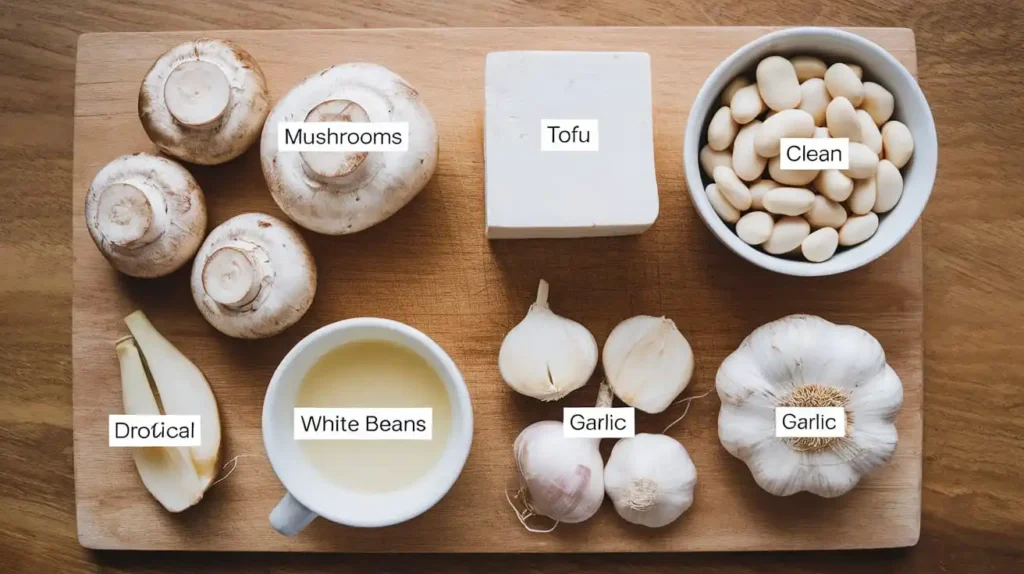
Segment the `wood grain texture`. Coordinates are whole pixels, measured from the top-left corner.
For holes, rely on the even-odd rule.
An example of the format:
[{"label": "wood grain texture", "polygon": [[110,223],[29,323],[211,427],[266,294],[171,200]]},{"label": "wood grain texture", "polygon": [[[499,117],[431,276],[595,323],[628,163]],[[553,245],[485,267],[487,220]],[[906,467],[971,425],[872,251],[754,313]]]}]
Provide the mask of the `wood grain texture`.
[{"label": "wood grain texture", "polygon": [[[84,198],[94,174],[116,156],[155,148],[141,129],[136,110],[139,80],[159,55],[195,33],[88,35],[79,39],[76,81],[73,228],[74,279],[73,324],[75,475],[79,539],[89,548],[403,552],[610,552],[869,548],[913,545],[919,536],[921,467],[922,329],[921,237],[919,231],[877,263],[847,275],[814,280],[777,276],[737,260],[705,229],[683,184],[681,131],[696,93],[715,66],[738,48],[769,30],[761,28],[519,28],[491,29],[217,32],[245,47],[263,69],[274,102],[306,76],[340,61],[374,61],[398,73],[416,88],[436,119],[441,153],[433,180],[413,202],[387,221],[365,232],[339,238],[304,232],[318,266],[318,294],[313,306],[300,323],[279,337],[255,342],[230,340],[205,323],[188,291],[189,268],[161,280],[133,280],[114,271],[95,247],[84,222]],[[533,299],[539,277],[552,283],[552,308],[585,324],[602,343],[619,320],[638,314],[663,314],[675,320],[691,343],[699,366],[690,387],[693,395],[712,388],[717,365],[758,325],[790,313],[805,312],[860,326],[878,337],[904,385],[904,407],[896,423],[901,437],[892,462],[849,495],[829,501],[806,494],[782,500],[759,490],[743,464],[724,451],[717,438],[718,398],[695,402],[686,420],[672,432],[687,447],[699,470],[694,507],[679,521],[659,530],[631,527],[616,515],[609,501],[596,517],[580,525],[564,525],[547,537],[525,531],[508,506],[504,491],[515,479],[511,445],[518,432],[534,421],[561,418],[561,407],[593,405],[597,387],[593,383],[562,401],[546,404],[517,395],[500,381],[496,358],[503,336],[518,322]],[[474,406],[474,445],[463,474],[445,499],[422,517],[384,530],[349,529],[320,520],[296,538],[275,534],[265,517],[284,492],[262,454],[261,413],[265,388],[277,364],[301,337],[329,322],[356,316],[385,316],[417,327],[446,349],[464,374]],[[483,232],[483,79],[486,53],[518,49],[641,51],[651,54],[655,157],[661,206],[657,224],[641,236],[576,240],[486,241]],[[123,412],[113,342],[126,333],[121,318],[140,307],[163,333],[204,370],[218,398],[226,443],[225,458],[252,453],[192,511],[171,517],[144,491],[127,450],[107,447],[107,416]],[[206,194],[211,227],[242,212],[258,211],[284,218],[266,190],[255,147],[237,161],[218,167],[190,167]],[[859,29],[915,71],[913,33],[905,29]],[[656,416],[638,416],[639,431],[658,432],[681,413],[681,405]]]},{"label": "wood grain texture", "polygon": [[[1018,189],[1024,174],[1018,151],[1024,140],[1024,5],[1006,0],[851,2],[700,0],[674,4],[662,0],[541,2],[466,0],[443,3],[398,0],[337,2],[318,0],[287,4],[268,1],[125,2],[20,0],[0,3],[0,185],[0,360],[0,550],[5,570],[13,572],[515,572],[760,572],[1011,572],[1024,560],[1024,446],[1020,404],[1024,403],[1024,307],[1017,287],[1024,278],[1024,198]],[[443,557],[274,554],[87,552],[76,541],[72,466],[70,322],[71,308],[71,184],[75,48],[79,33],[197,29],[553,25],[738,25],[742,24],[900,26],[915,29],[921,82],[935,115],[940,145],[940,168],[933,197],[924,216],[926,386],[922,536],[916,548],[886,551],[655,555],[519,555]]]}]

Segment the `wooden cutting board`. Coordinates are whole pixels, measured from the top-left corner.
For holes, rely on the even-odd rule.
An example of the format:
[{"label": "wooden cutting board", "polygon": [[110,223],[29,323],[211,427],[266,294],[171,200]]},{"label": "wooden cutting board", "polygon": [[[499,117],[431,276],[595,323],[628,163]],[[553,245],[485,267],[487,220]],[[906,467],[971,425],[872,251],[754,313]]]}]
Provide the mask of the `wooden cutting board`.
[{"label": "wooden cutting board", "polygon": [[[233,341],[208,326],[195,307],[188,289],[188,269],[159,280],[135,280],[113,272],[94,246],[83,223],[84,196],[93,176],[105,163],[124,153],[155,151],[135,115],[139,83],[153,61],[169,47],[198,35],[186,32],[83,35],[79,41],[76,79],[73,248],[74,449],[78,530],[82,545],[100,549],[392,552],[619,552],[820,549],[906,546],[916,543],[920,529],[922,409],[922,243],[920,226],[889,254],[865,268],[836,277],[808,279],[781,276],[755,268],[726,250],[701,223],[686,193],[682,164],[682,135],[688,110],[700,86],[719,61],[769,28],[510,28],[311,31],[236,31],[203,34],[238,41],[260,62],[275,100],[305,76],[336,63],[367,60],[387,66],[410,81],[422,93],[438,124],[441,152],[436,174],[426,189],[398,214],[370,230],[344,238],[304,232],[320,268],[317,301],[301,322],[280,336],[263,341]],[[593,405],[596,380],[557,404],[544,404],[512,393],[499,378],[495,357],[504,334],[524,315],[541,277],[550,281],[552,308],[587,325],[601,343],[618,321],[636,314],[664,314],[676,321],[693,346],[698,365],[687,395],[711,389],[719,362],[756,326],[787,314],[802,312],[861,326],[879,338],[905,386],[905,403],[897,423],[901,439],[892,463],[840,499],[824,500],[808,494],[778,499],[758,489],[744,464],[728,455],[717,440],[718,398],[713,394],[694,402],[687,418],[670,432],[690,451],[699,473],[693,507],[678,521],[657,531],[631,525],[617,517],[609,502],[592,520],[544,535],[525,532],[506,502],[504,490],[514,479],[511,445],[518,432],[533,421],[561,418],[561,407]],[[295,538],[276,535],[265,518],[284,492],[265,458],[259,425],[264,392],[277,363],[298,340],[321,325],[354,316],[382,316],[405,322],[429,334],[452,355],[467,380],[475,413],[474,447],[460,480],[435,508],[411,522],[385,529],[357,530],[319,520]],[[483,174],[483,71],[488,51],[523,50],[641,50],[652,56],[655,148],[662,211],[651,231],[636,237],[488,242],[484,237]],[[122,412],[114,341],[127,332],[120,319],[140,307],[172,342],[204,369],[219,399],[225,439],[224,462],[241,455],[233,474],[210,490],[200,505],[180,515],[168,515],[143,488],[128,450],[107,447],[107,416]],[[206,192],[211,227],[241,212],[260,211],[283,217],[265,187],[256,148],[218,168],[188,166]],[[913,32],[905,29],[860,29],[855,31],[883,45],[913,72],[917,69]],[[659,415],[638,414],[637,432],[659,432],[680,414],[681,405]]]}]

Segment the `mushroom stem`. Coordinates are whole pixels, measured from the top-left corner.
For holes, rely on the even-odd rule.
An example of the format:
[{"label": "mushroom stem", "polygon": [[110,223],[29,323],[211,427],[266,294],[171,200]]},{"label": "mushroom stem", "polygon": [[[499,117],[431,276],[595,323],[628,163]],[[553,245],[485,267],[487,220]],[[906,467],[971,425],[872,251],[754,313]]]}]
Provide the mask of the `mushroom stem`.
[{"label": "mushroom stem", "polygon": [[201,60],[189,60],[182,63],[171,71],[164,86],[164,97],[168,111],[177,123],[190,127],[201,127],[211,125],[221,118],[227,110],[231,99],[231,88],[227,77],[222,69],[214,63]]},{"label": "mushroom stem", "polygon": [[232,308],[239,308],[254,301],[259,294],[262,283],[262,275],[257,264],[246,250],[238,247],[222,247],[210,255],[202,269],[202,281],[207,294],[218,304]]},{"label": "mushroom stem", "polygon": [[[328,183],[337,183],[353,178],[366,162],[369,152],[300,152],[303,168],[311,178]],[[322,122],[345,122],[364,123],[370,121],[368,114],[362,106],[350,100],[338,99],[323,101],[313,108],[307,115],[304,121],[309,123]]]},{"label": "mushroom stem", "polygon": [[104,188],[100,194],[97,212],[97,227],[100,234],[111,244],[119,248],[132,249],[151,243],[163,233],[166,212],[161,194],[147,194],[140,188],[127,183],[114,183]]}]

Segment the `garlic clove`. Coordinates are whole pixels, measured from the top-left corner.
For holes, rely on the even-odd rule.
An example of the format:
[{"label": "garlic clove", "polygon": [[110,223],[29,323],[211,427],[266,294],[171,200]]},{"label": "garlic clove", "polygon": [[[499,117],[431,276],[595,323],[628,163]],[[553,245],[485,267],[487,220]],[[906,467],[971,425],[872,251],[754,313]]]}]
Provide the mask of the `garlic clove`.
[{"label": "garlic clove", "polygon": [[655,528],[664,526],[679,518],[692,504],[697,475],[696,469],[684,446],[666,435],[641,433],[618,441],[612,451],[604,471],[605,489],[619,515],[629,522]]},{"label": "garlic clove", "polygon": [[619,323],[609,336],[603,348],[603,365],[608,382],[618,398],[627,404],[648,413],[663,412],[688,385],[694,369],[694,359],[691,347],[672,321],[666,317],[637,316]]},{"label": "garlic clove", "polygon": [[528,494],[528,508],[534,512],[560,522],[573,523],[583,522],[593,516],[601,506],[604,496],[604,465],[598,448],[599,439],[565,438],[562,423],[558,421],[540,421],[529,426],[521,432],[515,441],[513,449],[521,481]]},{"label": "garlic clove", "polygon": [[[198,503],[202,498],[206,487],[197,473],[187,447],[147,447],[133,449],[134,462],[145,487],[169,512],[180,512]],[[162,415],[134,340],[128,336],[115,344],[121,370],[122,398],[125,414],[134,415]]]},{"label": "garlic clove", "polygon": [[517,392],[545,401],[557,400],[586,384],[595,369],[598,358],[598,346],[592,334],[583,325],[553,313],[547,303],[548,287],[547,281],[541,280],[536,301],[531,306],[525,318],[506,335],[499,352],[498,363],[500,373],[504,381]]},{"label": "garlic clove", "polygon": [[752,456],[759,446],[767,437],[774,438],[775,433],[773,408],[753,409],[748,409],[733,405],[724,399],[719,413],[718,428],[720,441],[728,452],[735,457],[745,460]]}]

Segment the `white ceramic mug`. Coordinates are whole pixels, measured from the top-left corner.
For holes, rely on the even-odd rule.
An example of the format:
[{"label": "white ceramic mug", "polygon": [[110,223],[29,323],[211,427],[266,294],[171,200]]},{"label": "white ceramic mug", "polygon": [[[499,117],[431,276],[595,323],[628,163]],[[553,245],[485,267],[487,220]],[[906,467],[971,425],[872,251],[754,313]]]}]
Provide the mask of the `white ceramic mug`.
[{"label": "white ceramic mug", "polygon": [[[274,373],[265,398],[262,424],[264,443],[271,465],[288,492],[270,514],[270,522],[277,531],[286,535],[294,535],[319,516],[340,524],[358,527],[378,527],[396,524],[415,517],[432,507],[447,493],[462,471],[471,446],[473,430],[472,408],[466,385],[458,368],[441,347],[420,331],[399,322],[377,318],[354,318],[327,325],[308,335],[287,354]],[[355,492],[330,482],[319,474],[304,455],[293,437],[293,413],[300,384],[307,371],[326,353],[345,343],[365,340],[384,340],[403,345],[420,355],[435,369],[445,386],[451,406],[452,424],[447,443],[441,456],[428,473],[411,485],[396,491],[380,493]]]}]

